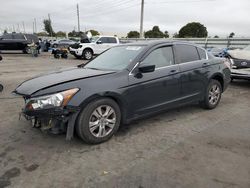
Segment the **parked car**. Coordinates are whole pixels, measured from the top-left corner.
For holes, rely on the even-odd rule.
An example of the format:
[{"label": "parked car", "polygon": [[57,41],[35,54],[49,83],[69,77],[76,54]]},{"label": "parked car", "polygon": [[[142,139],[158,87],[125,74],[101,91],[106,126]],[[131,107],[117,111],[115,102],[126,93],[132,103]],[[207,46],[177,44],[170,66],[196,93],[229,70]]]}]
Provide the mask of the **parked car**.
[{"label": "parked car", "polygon": [[215,57],[208,53],[203,49],[193,44],[174,41],[155,41],[157,42],[127,44],[114,47],[108,50],[88,63],[80,65],[76,67],[47,74],[28,80],[19,85],[13,93],[23,96],[25,103],[23,110],[23,114],[29,119],[34,119],[34,126],[51,128],[52,132],[59,132],[58,130],[67,132],[67,139],[71,139],[74,131],[87,143],[96,144],[106,141],[112,137],[122,123],[128,123],[136,119],[171,108],[175,108],[188,103],[199,102],[204,108],[213,109],[219,104],[222,94],[226,89],[230,81],[230,69],[224,59]]},{"label": "parked car", "polygon": [[231,72],[231,80],[233,81],[234,79],[238,79],[249,80],[250,82],[250,68],[244,68],[240,69],[232,69]]},{"label": "parked car", "polygon": [[212,48],[207,48],[207,51],[211,53],[216,57],[225,57],[225,56],[227,53],[227,48],[223,48],[211,47]]},{"label": "parked car", "polygon": [[89,60],[93,58],[93,55],[98,55],[105,51],[106,50],[114,46],[119,44],[119,40],[117,37],[109,36],[94,36],[96,37],[92,37],[90,43],[80,43],[78,46],[78,48],[72,47],[69,48],[71,54],[72,54],[77,58],[84,58],[85,60]]},{"label": "parked car", "polygon": [[243,68],[250,68],[250,45],[242,49],[228,50],[227,53],[228,54],[227,57],[231,60],[233,67],[234,68],[238,68],[236,69]]},{"label": "parked car", "polygon": [[1,36],[0,37],[0,50],[22,50],[24,54],[29,52],[29,48],[28,45],[34,43],[38,43],[39,40],[37,36],[32,34],[25,34],[17,33],[14,33],[10,34],[5,34]]},{"label": "parked car", "polygon": [[55,41],[52,43],[52,47],[55,48],[56,48],[60,45],[61,46],[69,47],[71,45],[75,44],[76,42],[72,40],[67,39],[63,39],[61,40]]}]

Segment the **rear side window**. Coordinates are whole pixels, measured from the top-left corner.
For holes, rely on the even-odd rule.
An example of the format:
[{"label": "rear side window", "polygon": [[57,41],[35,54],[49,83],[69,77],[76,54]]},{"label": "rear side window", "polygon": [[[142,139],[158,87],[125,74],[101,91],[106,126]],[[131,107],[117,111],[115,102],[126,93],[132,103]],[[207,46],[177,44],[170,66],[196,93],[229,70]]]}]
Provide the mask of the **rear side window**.
[{"label": "rear side window", "polygon": [[117,43],[116,38],[112,37],[109,37],[108,39],[108,43]]},{"label": "rear side window", "polygon": [[206,51],[200,48],[197,48],[199,55],[201,60],[207,59],[206,52]]},{"label": "rear side window", "polygon": [[174,60],[172,47],[168,46],[170,47],[165,47],[159,48],[153,51],[143,60],[142,65],[155,65],[157,69],[158,68],[168,66],[174,64]]},{"label": "rear side window", "polygon": [[11,39],[13,39],[12,34],[6,34],[1,37],[6,40]]},{"label": "rear side window", "polygon": [[178,63],[183,63],[195,61],[200,60],[200,58],[197,50],[195,46],[183,44],[179,44],[175,45],[175,46],[177,58]]}]

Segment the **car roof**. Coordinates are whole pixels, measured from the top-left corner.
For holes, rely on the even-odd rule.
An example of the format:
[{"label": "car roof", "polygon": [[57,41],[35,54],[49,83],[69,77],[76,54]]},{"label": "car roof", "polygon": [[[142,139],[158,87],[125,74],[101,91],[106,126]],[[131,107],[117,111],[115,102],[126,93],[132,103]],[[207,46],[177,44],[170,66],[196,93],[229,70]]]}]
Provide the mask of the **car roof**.
[{"label": "car roof", "polygon": [[163,44],[169,45],[176,44],[184,44],[191,45],[199,47],[197,44],[185,41],[180,41],[169,39],[163,39],[165,40],[160,40],[144,41],[140,41],[129,43],[124,43],[121,45],[128,46],[133,45],[137,46],[136,45],[151,47]]}]

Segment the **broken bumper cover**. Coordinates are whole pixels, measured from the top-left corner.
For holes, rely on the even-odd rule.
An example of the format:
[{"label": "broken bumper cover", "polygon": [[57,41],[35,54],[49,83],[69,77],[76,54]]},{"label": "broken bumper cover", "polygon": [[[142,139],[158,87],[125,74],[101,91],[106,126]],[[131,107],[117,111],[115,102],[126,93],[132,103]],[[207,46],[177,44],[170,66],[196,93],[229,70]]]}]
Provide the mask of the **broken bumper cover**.
[{"label": "broken bumper cover", "polygon": [[66,140],[70,140],[73,138],[75,122],[78,115],[80,111],[80,108],[76,107],[68,106],[64,108],[59,107],[55,108],[38,110],[28,110],[24,109],[22,110],[21,115],[25,117],[25,119],[29,120],[33,120],[32,122],[34,127],[40,128],[43,129],[50,130],[57,129],[56,133],[52,131],[50,132],[57,134],[58,134],[58,130],[60,130],[60,132],[66,132]]}]

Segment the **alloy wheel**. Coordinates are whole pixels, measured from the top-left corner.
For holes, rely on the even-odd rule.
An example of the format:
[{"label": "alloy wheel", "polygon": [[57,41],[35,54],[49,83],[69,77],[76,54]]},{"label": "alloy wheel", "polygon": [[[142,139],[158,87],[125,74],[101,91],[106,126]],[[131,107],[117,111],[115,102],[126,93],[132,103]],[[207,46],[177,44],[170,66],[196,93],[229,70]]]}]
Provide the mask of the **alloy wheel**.
[{"label": "alloy wheel", "polygon": [[209,91],[209,96],[208,96],[209,98],[208,99],[210,104],[212,105],[216,105],[218,102],[220,98],[221,90],[220,92],[220,87],[218,85],[214,84]]},{"label": "alloy wheel", "polygon": [[116,123],[116,115],[115,111],[111,106],[107,105],[103,105],[98,107],[92,112],[92,113],[89,120],[89,129],[92,135],[98,138],[104,137],[110,134],[112,131]]}]

